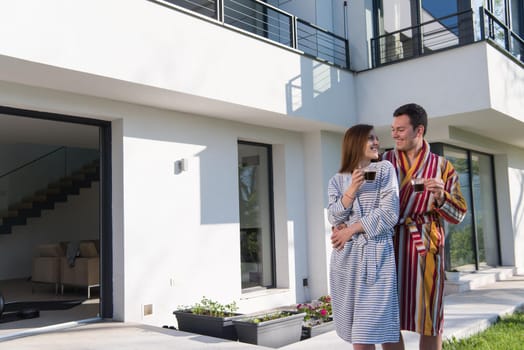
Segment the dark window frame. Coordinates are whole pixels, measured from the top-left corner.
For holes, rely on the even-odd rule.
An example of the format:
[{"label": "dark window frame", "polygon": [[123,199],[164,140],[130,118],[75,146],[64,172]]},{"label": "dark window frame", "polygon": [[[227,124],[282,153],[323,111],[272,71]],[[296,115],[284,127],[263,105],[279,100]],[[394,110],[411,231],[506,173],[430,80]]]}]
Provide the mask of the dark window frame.
[{"label": "dark window frame", "polygon": [[[498,204],[496,198],[496,176],[494,162],[494,155],[487,153],[449,144],[437,142],[438,143],[430,143],[432,152],[433,152],[444,157],[444,147],[452,148],[458,150],[466,152],[467,156],[468,169],[469,187],[471,189],[469,194],[462,194],[465,195],[469,195],[472,208],[467,208],[471,211],[472,219],[473,243],[476,270],[479,270],[478,241],[478,234],[476,226],[476,221],[475,219],[478,214],[475,210],[473,192],[473,181],[472,158],[472,153],[488,156],[491,162],[492,183],[491,185],[493,192],[494,204],[494,216],[496,231],[497,229],[496,235],[498,250],[498,265],[501,265],[502,253],[501,248],[500,225],[498,210]],[[446,240],[445,254],[446,266],[450,266],[450,262],[449,260],[451,255],[447,244],[448,240]]]},{"label": "dark window frame", "polygon": [[276,250],[275,227],[274,200],[273,159],[273,146],[270,144],[241,140],[237,140],[237,145],[247,145],[261,147],[265,148],[267,152],[268,170],[268,188],[269,212],[269,216],[270,224],[269,222],[270,236],[271,254],[272,284],[267,286],[260,286],[269,289],[277,287],[276,264]]},{"label": "dark window frame", "polygon": [[0,114],[71,123],[95,126],[99,127],[100,176],[100,243],[100,318],[113,318],[113,253],[112,211],[112,207],[111,144],[111,122],[95,119],[69,115],[39,111],[15,108],[6,106],[0,106]]}]

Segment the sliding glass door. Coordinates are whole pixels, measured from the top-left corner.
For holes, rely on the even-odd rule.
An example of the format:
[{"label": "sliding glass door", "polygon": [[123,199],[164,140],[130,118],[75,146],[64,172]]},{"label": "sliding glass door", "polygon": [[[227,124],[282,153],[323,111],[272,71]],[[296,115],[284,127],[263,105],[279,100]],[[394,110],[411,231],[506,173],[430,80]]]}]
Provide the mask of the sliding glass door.
[{"label": "sliding glass door", "polygon": [[459,177],[462,191],[468,206],[468,212],[463,222],[457,225],[448,225],[448,234],[446,238],[446,269],[450,271],[472,271],[481,269],[488,266],[496,266],[500,264],[497,211],[496,206],[493,167],[493,156],[445,145],[442,149],[444,156],[452,162]]}]

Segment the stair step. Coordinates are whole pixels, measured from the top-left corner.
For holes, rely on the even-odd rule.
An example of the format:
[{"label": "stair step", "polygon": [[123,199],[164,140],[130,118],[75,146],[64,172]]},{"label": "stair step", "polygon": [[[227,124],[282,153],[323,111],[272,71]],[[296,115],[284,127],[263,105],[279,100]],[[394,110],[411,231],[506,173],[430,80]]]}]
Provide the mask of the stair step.
[{"label": "stair step", "polygon": [[98,169],[92,169],[94,170],[87,171],[83,171],[83,170],[73,174],[79,180],[91,180],[98,179],[99,177],[99,173]]},{"label": "stair step", "polygon": [[0,213],[0,217],[5,218],[9,217],[13,217],[17,215],[17,211],[15,210],[5,210]]},{"label": "stair step", "polygon": [[503,266],[495,268],[488,268],[473,272],[446,272],[446,278],[444,291],[444,295],[459,293],[480,288],[486,285],[494,283],[498,281],[510,279],[516,272],[515,267],[510,267]]},{"label": "stair step", "polygon": [[26,197],[24,198],[23,199],[24,202],[42,202],[46,200],[46,196],[44,195],[40,195],[34,194],[36,195]]},{"label": "stair step", "polygon": [[67,201],[67,194],[64,194],[61,193],[57,194],[49,194],[47,199],[53,202],[63,202]]},{"label": "stair step", "polygon": [[33,207],[37,209],[54,209],[54,202],[53,202],[46,197],[45,201],[36,201],[33,203]]},{"label": "stair step", "polygon": [[24,225],[28,222],[27,221],[25,217],[15,216],[17,217],[11,217],[5,218],[4,217],[2,221],[3,225],[11,225],[9,226],[18,225]]},{"label": "stair step", "polygon": [[49,188],[37,191],[36,194],[40,196],[40,195],[47,196],[51,194],[59,194],[60,192],[60,188],[58,187],[52,187],[54,188]]},{"label": "stair step", "polygon": [[16,211],[20,209],[31,209],[32,207],[32,202],[24,202],[26,201],[18,203],[17,203],[10,206],[9,209],[11,211]]},{"label": "stair step", "polygon": [[27,218],[34,217],[40,217],[42,209],[54,209],[54,203],[67,201],[68,195],[78,195],[81,188],[86,188],[91,187],[92,182],[100,181],[99,164],[99,160],[96,160],[86,165],[79,171],[75,171],[72,175],[64,177],[48,185],[46,189],[36,191],[33,196],[29,196],[0,213],[0,234],[11,234],[13,225],[25,225],[27,222]]},{"label": "stair step", "polygon": [[28,218],[31,217],[40,217],[41,215],[41,209],[39,208],[24,208],[18,210],[18,214],[19,216]]},{"label": "stair step", "polygon": [[1,225],[0,226],[0,234],[10,234],[11,232],[11,225],[7,224],[3,224]]}]

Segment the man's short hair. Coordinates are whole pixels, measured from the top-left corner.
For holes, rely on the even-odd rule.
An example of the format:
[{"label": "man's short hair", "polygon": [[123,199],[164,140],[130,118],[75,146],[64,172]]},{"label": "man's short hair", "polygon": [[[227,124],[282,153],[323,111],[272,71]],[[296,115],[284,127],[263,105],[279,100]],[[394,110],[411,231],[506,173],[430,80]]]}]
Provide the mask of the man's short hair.
[{"label": "man's short hair", "polygon": [[427,128],[427,114],[423,107],[417,104],[413,103],[409,103],[401,106],[396,109],[393,114],[394,118],[401,115],[406,115],[410,118],[410,123],[414,129],[421,125],[424,127],[424,131],[423,135],[425,136]]}]

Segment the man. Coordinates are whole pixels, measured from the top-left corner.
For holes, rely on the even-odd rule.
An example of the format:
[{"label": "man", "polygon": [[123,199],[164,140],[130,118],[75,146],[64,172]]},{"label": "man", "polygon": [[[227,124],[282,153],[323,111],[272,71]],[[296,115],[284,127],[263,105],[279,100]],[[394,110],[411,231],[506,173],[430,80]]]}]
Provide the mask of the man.
[{"label": "man", "polygon": [[[400,305],[400,319],[401,329],[420,333],[420,350],[438,350],[442,349],[444,269],[444,221],[454,224],[460,223],[466,215],[466,203],[460,189],[458,176],[450,162],[443,157],[430,152],[430,146],[424,138],[427,127],[427,115],[424,109],[416,104],[406,104],[395,110],[391,132],[395,143],[395,149],[384,153],[383,158],[389,160],[396,169],[399,182],[400,213],[394,240],[397,262],[397,271]],[[411,179],[423,178],[425,189],[421,192],[415,192]],[[400,342],[389,348],[404,349],[402,336]]]}]

